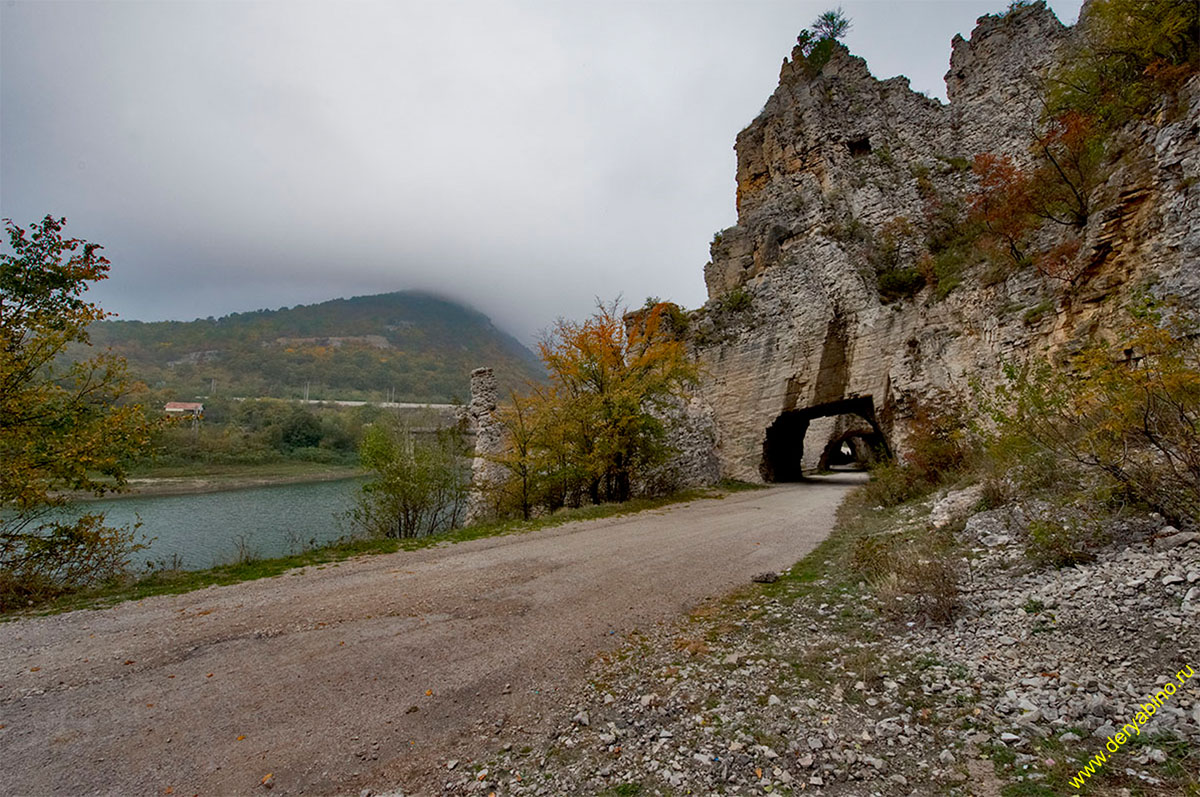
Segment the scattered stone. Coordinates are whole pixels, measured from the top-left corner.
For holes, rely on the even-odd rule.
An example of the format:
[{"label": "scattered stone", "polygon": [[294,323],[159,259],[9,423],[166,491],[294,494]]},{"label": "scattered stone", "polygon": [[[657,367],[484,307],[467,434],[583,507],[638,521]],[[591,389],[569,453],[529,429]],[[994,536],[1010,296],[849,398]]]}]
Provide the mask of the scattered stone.
[{"label": "scattered stone", "polygon": [[1179,532],[1172,527],[1166,527],[1161,532],[1166,536],[1160,536],[1155,542],[1155,547],[1161,550],[1169,550],[1195,542],[1200,539],[1200,533],[1196,532]]},{"label": "scattered stone", "polygon": [[[935,625],[918,616],[897,624],[866,583],[850,593],[820,587],[792,602],[756,593],[723,610],[719,633],[688,624],[688,636],[707,632],[711,652],[679,661],[680,628],[662,627],[637,640],[637,654],[598,664],[594,684],[554,721],[552,739],[531,755],[504,750],[495,758],[482,758],[490,773],[482,781],[459,768],[443,794],[476,796],[495,792],[516,797],[602,793],[624,783],[656,784],[648,792],[758,794],[820,789],[844,797],[923,794],[931,783],[959,796],[998,767],[997,793],[1008,783],[1043,783],[1060,755],[1048,755],[1040,741],[1054,736],[1073,756],[1115,734],[1150,685],[1162,677],[1162,661],[1200,662],[1200,638],[1187,634],[1200,604],[1200,563],[1200,545],[1153,546],[1145,524],[1095,555],[1095,560],[1065,569],[1032,569],[1024,557],[1022,523],[1053,510],[1051,506],[993,509],[970,518],[959,535],[974,553],[960,584],[958,617],[951,624]],[[1181,697],[1153,717],[1158,729],[1200,746],[1200,701]],[[1141,782],[1164,777],[1158,747],[1128,757]],[[978,760],[982,750],[1001,743],[1010,749],[1011,765]],[[928,519],[913,511],[912,529],[927,529]],[[549,759],[550,750],[571,751],[566,759]],[[972,530],[992,534],[989,547]],[[1128,639],[1147,640],[1145,647],[1128,646]],[[1127,542],[1136,531],[1146,543]]]}]

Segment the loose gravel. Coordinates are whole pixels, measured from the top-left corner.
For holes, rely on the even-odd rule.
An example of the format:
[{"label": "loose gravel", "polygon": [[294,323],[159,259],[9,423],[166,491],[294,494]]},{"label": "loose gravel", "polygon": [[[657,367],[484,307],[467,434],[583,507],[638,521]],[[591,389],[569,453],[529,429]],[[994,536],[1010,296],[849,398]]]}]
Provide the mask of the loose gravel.
[{"label": "loose gravel", "polygon": [[[535,744],[505,744],[476,763],[446,762],[445,794],[579,795],[771,794],[820,793],[834,795],[975,795],[1076,793],[1068,778],[1182,668],[1200,666],[1200,535],[1167,527],[1158,516],[1128,517],[1108,530],[1114,541],[1091,562],[1061,569],[1033,567],[1023,553],[1026,519],[1046,510],[1035,504],[972,513],[981,495],[971,487],[896,513],[895,528],[955,527],[961,577],[960,606],[951,624],[937,625],[920,616],[897,619],[869,587],[838,569],[837,539],[817,550],[800,569],[649,633],[630,638],[618,654],[595,663],[589,685],[554,719],[554,730]],[[1113,754],[1087,789],[1091,794],[1179,794],[1200,784],[1200,685],[1191,680],[1148,721],[1142,734]]]}]

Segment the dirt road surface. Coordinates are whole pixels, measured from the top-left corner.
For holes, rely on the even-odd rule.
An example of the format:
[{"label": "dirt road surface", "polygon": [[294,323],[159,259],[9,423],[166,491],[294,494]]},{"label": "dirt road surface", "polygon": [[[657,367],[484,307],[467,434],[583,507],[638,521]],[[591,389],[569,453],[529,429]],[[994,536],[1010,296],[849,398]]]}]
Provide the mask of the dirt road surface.
[{"label": "dirt road surface", "polygon": [[682,504],[631,516],[569,524],[554,529],[355,560],[247,583],[122,604],[117,607],[0,624],[0,791],[7,795],[147,795],[346,794],[400,787],[408,794],[436,794],[449,759],[467,763],[506,742],[532,743],[546,718],[579,686],[592,659],[634,630],[665,621],[748,582],[754,573],[790,567],[827,535],[843,493],[861,477],[840,474],[815,481]]}]

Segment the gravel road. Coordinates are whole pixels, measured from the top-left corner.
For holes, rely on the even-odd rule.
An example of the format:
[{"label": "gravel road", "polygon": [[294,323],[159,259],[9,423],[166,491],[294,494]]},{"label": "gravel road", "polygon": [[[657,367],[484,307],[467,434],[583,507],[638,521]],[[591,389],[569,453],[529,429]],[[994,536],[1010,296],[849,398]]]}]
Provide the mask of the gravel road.
[{"label": "gravel road", "polygon": [[469,760],[500,734],[517,744],[551,725],[551,715],[579,686],[589,661],[635,629],[653,626],[747,582],[754,573],[785,568],[810,551],[831,529],[836,505],[861,476],[840,474],[811,482],[702,500],[620,518],[574,523],[543,531],[373,557],[288,573],[276,578],[0,625],[0,782],[6,795],[222,795],[259,794],[285,794],[348,794],[402,787],[411,795],[437,792],[447,759]]}]

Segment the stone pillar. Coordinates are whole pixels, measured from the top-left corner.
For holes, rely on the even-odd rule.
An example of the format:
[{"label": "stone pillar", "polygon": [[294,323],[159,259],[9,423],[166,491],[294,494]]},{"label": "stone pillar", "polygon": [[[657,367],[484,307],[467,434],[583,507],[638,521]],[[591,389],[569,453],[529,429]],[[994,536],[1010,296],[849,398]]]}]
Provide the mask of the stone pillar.
[{"label": "stone pillar", "polygon": [[503,467],[494,461],[494,457],[503,451],[503,433],[497,418],[498,385],[492,368],[477,368],[471,374],[471,399],[468,409],[468,421],[475,434],[474,457],[472,465],[472,487],[468,500],[465,524],[470,524],[488,519],[494,514],[494,500],[490,490],[503,479]]}]

